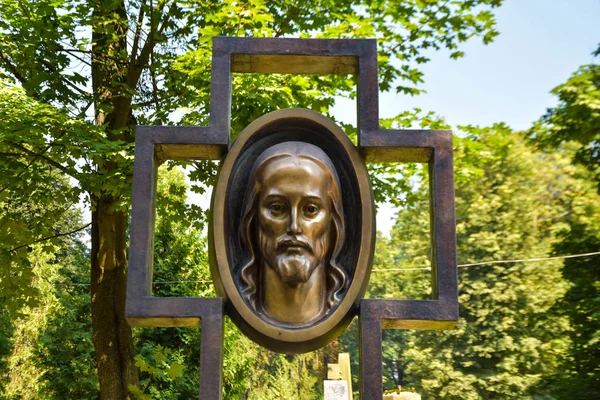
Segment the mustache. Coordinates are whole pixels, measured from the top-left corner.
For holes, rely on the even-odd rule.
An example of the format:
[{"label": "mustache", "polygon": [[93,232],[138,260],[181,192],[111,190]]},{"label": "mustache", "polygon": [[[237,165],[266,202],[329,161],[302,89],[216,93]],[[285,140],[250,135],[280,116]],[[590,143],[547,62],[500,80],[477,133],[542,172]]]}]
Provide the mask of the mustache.
[{"label": "mustache", "polygon": [[277,249],[289,247],[303,247],[311,251],[312,251],[312,247],[309,241],[305,238],[301,236],[287,236],[287,235],[277,239],[276,248]]}]

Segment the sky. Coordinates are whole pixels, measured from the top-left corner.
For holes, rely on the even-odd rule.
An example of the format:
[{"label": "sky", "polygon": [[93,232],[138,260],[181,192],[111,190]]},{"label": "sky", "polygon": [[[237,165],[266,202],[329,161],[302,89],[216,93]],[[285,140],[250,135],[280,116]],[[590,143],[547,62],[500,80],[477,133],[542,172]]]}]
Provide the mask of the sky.
[{"label": "sky", "polygon": [[[582,65],[593,62],[591,54],[600,44],[600,0],[505,0],[502,6],[494,10],[499,34],[491,44],[485,45],[478,38],[461,45],[466,56],[458,60],[450,60],[448,52],[441,51],[430,54],[431,61],[422,67],[425,83],[420,86],[428,92],[415,97],[390,93],[380,93],[380,118],[392,117],[407,109],[420,108],[425,111],[433,111],[453,126],[470,124],[488,126],[496,122],[505,122],[515,131],[528,129],[535,120],[542,116],[546,109],[556,104],[556,98],[549,93],[552,88],[564,82]],[[341,98],[332,112],[335,117],[347,123],[356,121],[355,102]],[[387,235],[393,222],[393,209],[387,205],[378,210],[377,229]]]}]

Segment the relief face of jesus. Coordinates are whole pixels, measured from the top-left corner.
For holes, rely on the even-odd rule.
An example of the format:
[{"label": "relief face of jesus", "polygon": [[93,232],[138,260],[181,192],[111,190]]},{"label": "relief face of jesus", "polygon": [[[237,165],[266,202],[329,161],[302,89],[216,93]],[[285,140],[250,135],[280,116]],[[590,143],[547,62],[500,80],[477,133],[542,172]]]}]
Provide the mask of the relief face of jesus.
[{"label": "relief face of jesus", "polygon": [[244,203],[241,230],[241,240],[249,255],[249,260],[241,268],[243,286],[242,295],[255,311],[281,323],[304,325],[320,319],[340,301],[347,279],[346,273],[335,261],[343,245],[344,237],[344,222],[339,180],[335,168],[327,155],[319,147],[303,142],[285,142],[268,148],[258,157],[252,169]]}]

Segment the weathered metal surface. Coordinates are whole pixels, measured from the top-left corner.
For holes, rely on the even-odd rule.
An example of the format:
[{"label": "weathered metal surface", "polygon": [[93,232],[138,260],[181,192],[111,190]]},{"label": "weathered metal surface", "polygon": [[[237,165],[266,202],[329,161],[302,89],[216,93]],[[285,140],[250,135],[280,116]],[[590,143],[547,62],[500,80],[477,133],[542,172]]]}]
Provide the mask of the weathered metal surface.
[{"label": "weathered metal surface", "polygon": [[410,130],[385,130],[378,127],[377,48],[375,40],[363,39],[358,40],[230,38],[214,37],[209,127],[139,127],[136,135],[130,256],[126,315],[133,326],[197,326],[201,319],[208,340],[203,343],[201,366],[204,370],[212,368],[213,374],[202,374],[201,389],[206,391],[202,398],[220,398],[221,388],[220,365],[222,357],[206,358],[208,354],[221,353],[222,320],[210,315],[215,299],[152,298],[151,293],[156,171],[158,165],[168,159],[222,159],[229,147],[231,108],[231,72],[349,74],[358,75],[358,136],[359,150],[367,162],[425,162],[429,164],[430,176],[432,246],[433,250],[432,275],[432,300],[363,300],[360,305],[361,365],[361,391],[363,399],[381,399],[381,330],[398,328],[409,329],[447,329],[453,327],[458,318],[458,308],[452,142],[450,131]]},{"label": "weathered metal surface", "polygon": [[[215,187],[209,232],[211,270],[218,294],[226,299],[228,313],[244,333],[260,344],[273,350],[291,353],[306,352],[323,346],[342,332],[356,312],[356,307],[366,288],[370,272],[375,236],[373,199],[366,169],[355,147],[339,127],[322,115],[303,109],[286,109],[270,113],[256,120],[238,136],[223,164]],[[319,226],[327,231],[309,235],[316,225],[304,218],[303,229],[295,229],[269,226],[255,203],[274,188],[276,181],[265,182],[260,178],[270,169],[269,159],[277,159],[277,172],[286,172],[277,179],[294,178],[285,191],[305,190],[323,211],[327,223]],[[268,243],[281,239],[273,236],[276,231],[286,236],[299,237],[314,244],[315,255],[322,254],[313,266],[318,269],[310,279],[317,279],[309,295],[303,297],[300,285],[283,284],[281,266],[267,265],[278,262],[270,252]],[[285,295],[299,296],[299,304],[286,306]],[[288,205],[283,188],[277,188],[282,206]],[[313,164],[323,166],[312,170],[313,176],[301,176]],[[320,189],[319,175],[330,184]],[[295,253],[294,262],[304,258]],[[258,238],[271,235],[271,241]],[[327,244],[319,251],[319,242]],[[326,198],[317,198],[322,191]]]},{"label": "weathered metal surface", "polygon": [[222,399],[222,390],[223,346],[224,325],[223,308],[223,302],[221,298],[216,298],[214,303],[205,303],[201,323],[200,373],[200,380],[199,399]]},{"label": "weathered metal surface", "polygon": [[[357,97],[359,144],[364,134],[378,130],[379,106],[377,72],[377,43],[375,39],[310,39],[214,37],[213,44],[210,126],[229,132],[231,107],[231,72],[281,73],[358,74],[358,86]],[[319,64],[305,63],[307,60],[320,62]]]},{"label": "weathered metal surface", "polygon": [[360,358],[359,363],[359,389],[362,400],[381,400],[383,395],[382,370],[382,328],[380,319],[377,313],[371,313],[372,309],[367,306],[366,300],[362,300],[360,305],[359,320],[359,354]]},{"label": "weathered metal surface", "polygon": [[283,73],[292,74],[298,73],[307,74],[356,74],[358,70],[358,58],[353,56],[316,56],[294,55],[283,56],[277,55],[262,55],[241,54],[232,56],[232,72],[236,73],[274,73],[279,74]]}]

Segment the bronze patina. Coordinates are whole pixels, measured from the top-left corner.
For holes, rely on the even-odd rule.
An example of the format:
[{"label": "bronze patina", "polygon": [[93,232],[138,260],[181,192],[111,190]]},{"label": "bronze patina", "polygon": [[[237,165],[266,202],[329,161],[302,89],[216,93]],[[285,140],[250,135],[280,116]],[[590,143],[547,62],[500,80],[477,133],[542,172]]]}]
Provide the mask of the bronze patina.
[{"label": "bronze patina", "polygon": [[285,142],[268,148],[255,162],[245,202],[241,234],[243,244],[251,256],[240,272],[244,283],[243,296],[253,309],[267,317],[283,323],[296,324],[306,324],[320,319],[338,303],[347,280],[347,274],[335,261],[343,245],[344,235],[343,208],[337,174],[329,157],[318,147],[304,142]]},{"label": "bronze patina", "polygon": [[235,321],[245,333],[260,344],[274,350],[297,353],[319,348],[337,336],[353,316],[354,306],[364,292],[370,272],[374,238],[373,200],[366,169],[354,146],[339,127],[322,115],[303,109],[288,109],[273,112],[258,119],[242,132],[226,157],[215,188],[211,225],[212,271],[218,293],[227,299],[226,306]]}]

